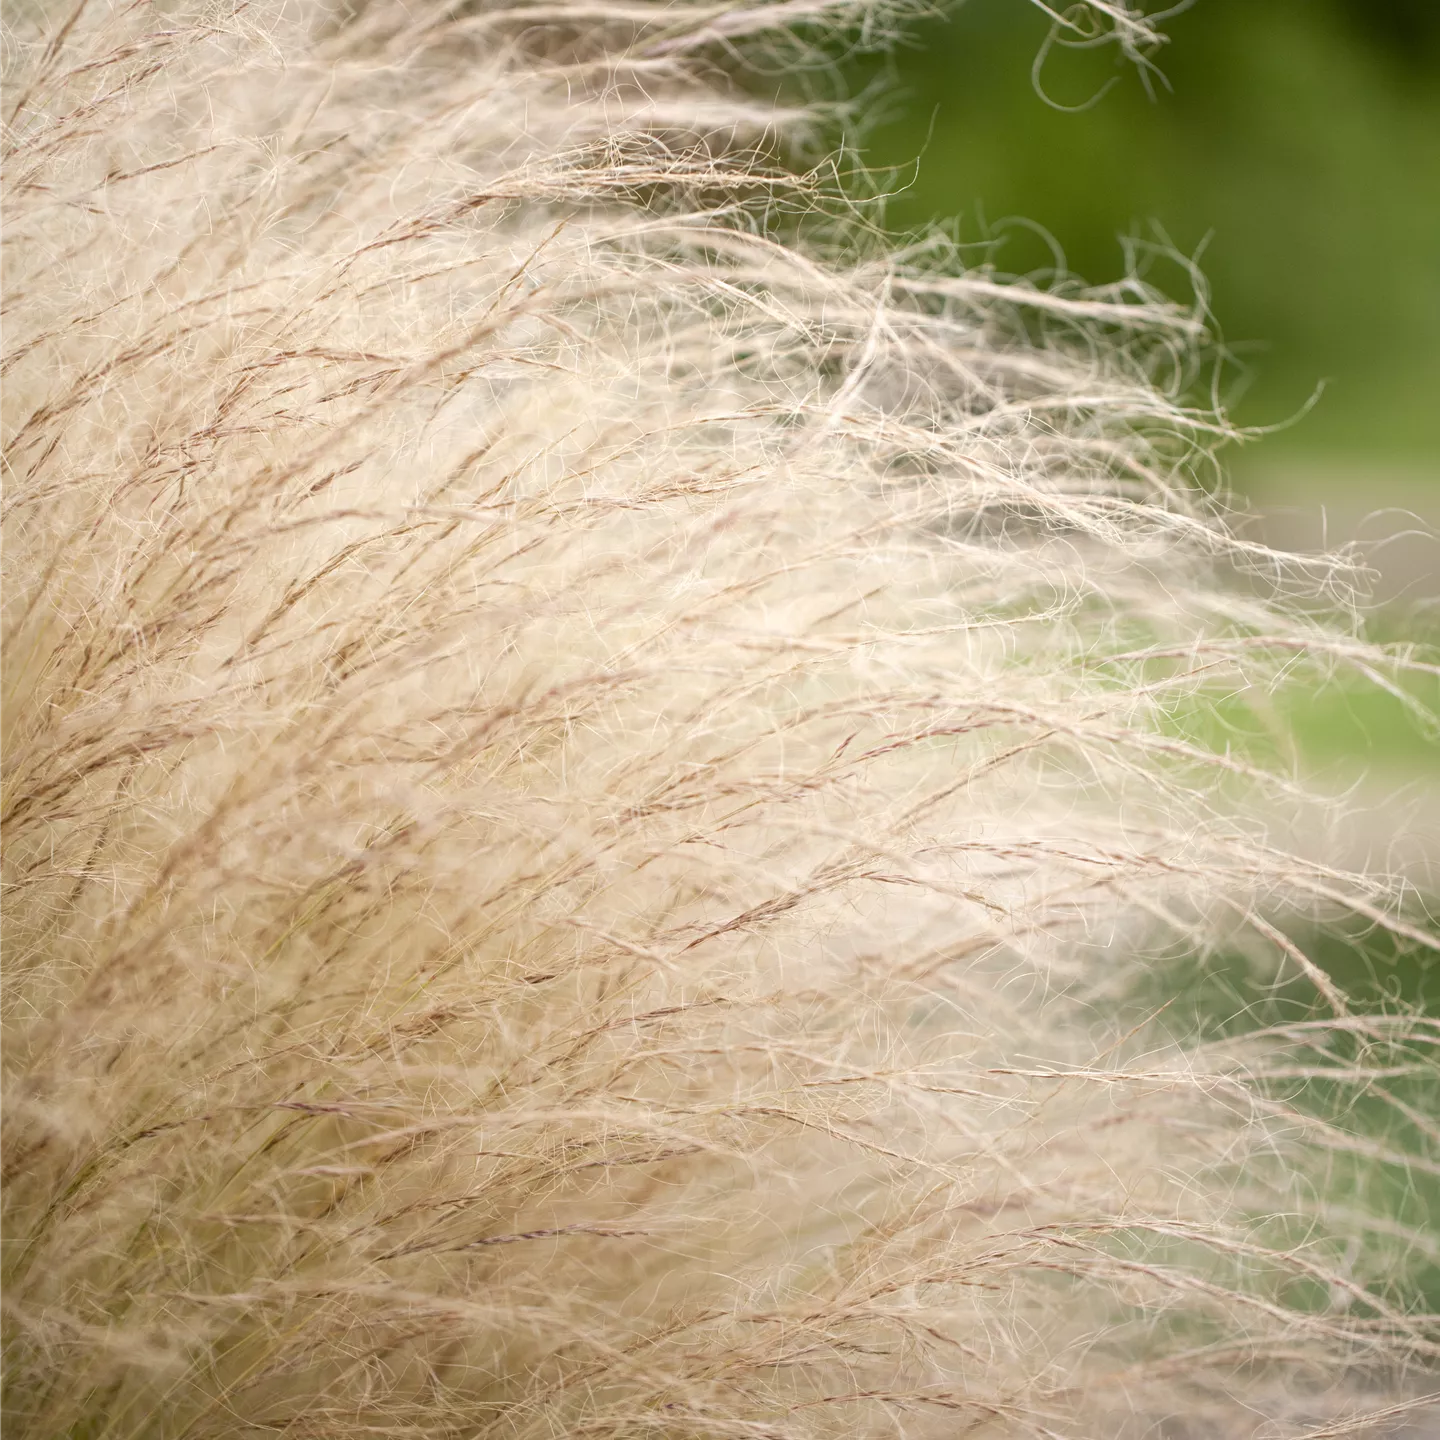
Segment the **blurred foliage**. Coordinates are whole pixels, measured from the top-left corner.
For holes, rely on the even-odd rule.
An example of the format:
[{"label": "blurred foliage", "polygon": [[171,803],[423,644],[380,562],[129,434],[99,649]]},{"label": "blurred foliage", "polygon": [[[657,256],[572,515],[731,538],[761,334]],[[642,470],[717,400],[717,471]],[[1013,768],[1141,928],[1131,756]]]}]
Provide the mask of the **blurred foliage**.
[{"label": "blurred foliage", "polygon": [[[1440,0],[1201,0],[1164,23],[1170,39],[1148,73],[1123,60],[1112,45],[1083,51],[1046,45],[1050,19],[1025,0],[970,0],[911,29],[904,47],[890,57],[856,55],[846,65],[847,90],[865,95],[848,138],[870,164],[893,173],[885,219],[892,232],[948,223],[962,243],[998,241],[990,256],[1007,273],[1053,269],[1057,250],[1070,270],[1096,283],[1114,280],[1126,267],[1121,237],[1164,244],[1200,260],[1224,342],[1234,356],[1226,396],[1242,424],[1273,425],[1296,417],[1321,381],[1327,389],[1312,412],[1263,448],[1382,458],[1440,476],[1436,404],[1440,396]],[[1187,293],[1185,267],[1151,256],[1153,281],[1173,296]]]},{"label": "blurred foliage", "polygon": [[[909,29],[895,54],[856,54],[845,64],[845,93],[862,96],[845,140],[887,175],[886,227],[902,234],[944,225],[975,259],[1044,281],[1059,268],[1105,284],[1134,263],[1166,294],[1186,299],[1195,280],[1174,254],[1197,261],[1230,363],[1220,368],[1222,396],[1241,425],[1283,427],[1258,447],[1227,457],[1234,482],[1265,491],[1289,461],[1300,466],[1286,504],[1364,511],[1397,503],[1433,513],[1440,492],[1440,0],[1200,0],[1162,23],[1169,38],[1148,72],[1124,59],[1113,45],[1082,50],[1047,44],[1051,19],[1026,0],[967,0]],[[1379,769],[1433,783],[1440,770],[1435,730],[1408,705],[1356,679],[1319,692],[1291,686],[1258,710],[1252,697],[1214,712],[1204,741],[1306,769]],[[1422,685],[1419,708],[1440,710],[1440,694]],[[1400,633],[1436,635],[1434,617],[1417,631],[1414,615]],[[1409,577],[1416,595],[1434,594],[1434,579]],[[1398,474],[1401,488],[1377,489],[1375,475]],[[1269,753],[1287,735],[1292,754]]]},{"label": "blurred foliage", "polygon": [[[1261,427],[1296,420],[1230,465],[1235,481],[1263,488],[1264,465],[1296,461],[1302,484],[1291,504],[1335,503],[1339,484],[1357,488],[1358,511],[1404,497],[1364,493],[1369,475],[1386,467],[1440,494],[1440,0],[1201,0],[1164,23],[1170,39],[1147,74],[1106,48],[1047,47],[1050,19],[1025,0],[968,0],[915,27],[894,56],[856,55],[845,64],[846,92],[865,96],[845,137],[868,165],[889,172],[886,228],[902,234],[944,225],[975,259],[1044,281],[1060,269],[1106,284],[1137,263],[1166,294],[1186,299],[1194,276],[1166,252],[1199,262],[1219,335],[1233,361],[1220,369],[1222,395],[1240,424]],[[1169,716],[1166,726],[1193,743],[1252,762],[1358,787],[1361,806],[1440,793],[1440,676],[1410,675],[1395,694],[1345,670],[1322,686],[1311,675],[1282,679],[1272,692],[1214,696]],[[1376,1156],[1415,1149],[1417,1116],[1434,1116],[1438,1097],[1430,1080],[1403,1077],[1364,1093],[1316,1079],[1290,1088],[1288,1102],[1320,1119],[1343,1115],[1376,1145],[1373,1155],[1337,1156],[1327,1186],[1337,1206],[1352,1194],[1410,1233],[1432,1233],[1440,1205],[1440,1178]],[[1133,1001],[1140,1016],[1161,1012],[1177,1033],[1223,1037],[1312,1017],[1318,993],[1267,949],[1240,946],[1199,957],[1187,948],[1153,969]],[[1293,936],[1366,1014],[1415,1008],[1440,1017],[1440,955],[1371,927]],[[1440,1251],[1398,1250],[1391,1299],[1440,1309]],[[1387,636],[1382,616],[1371,638],[1440,638],[1435,622],[1412,615]],[[1355,1060],[1368,1042],[1357,1035],[1354,1054],[1313,1056],[1318,1061]]]},{"label": "blurred foliage", "polygon": [[1205,748],[1275,769],[1327,774],[1342,782],[1355,779],[1356,772],[1383,772],[1440,782],[1440,755],[1435,716],[1440,713],[1440,678],[1427,674],[1407,676],[1387,691],[1366,677],[1344,672],[1318,687],[1312,678],[1281,684],[1271,693],[1207,696],[1169,718],[1176,732]]},{"label": "blurred foliage", "polygon": [[[1393,1305],[1440,1313],[1440,1173],[1431,1163],[1411,1164],[1408,1157],[1424,1155],[1440,1100],[1427,1044],[1386,1044],[1383,1029],[1336,1032],[1310,1026],[1320,998],[1311,982],[1266,948],[1238,945],[1200,956],[1185,952],[1155,966],[1129,1000],[1137,1023],[1154,1017],[1169,1034],[1204,1037],[1224,1050],[1226,1041],[1264,1030],[1301,1070],[1314,1064],[1318,1075],[1266,1087],[1269,1094],[1296,1112],[1361,1138],[1354,1150],[1338,1147],[1322,1183],[1342,1227],[1364,1213],[1386,1218],[1362,1236],[1373,1267],[1389,1272],[1380,1288]],[[1356,1015],[1382,1016],[1415,1011],[1440,1017],[1440,955],[1374,927],[1355,924],[1337,929],[1292,933],[1292,937],[1350,998]],[[1380,1069],[1377,1078],[1359,1085],[1320,1077],[1348,1064]]]}]

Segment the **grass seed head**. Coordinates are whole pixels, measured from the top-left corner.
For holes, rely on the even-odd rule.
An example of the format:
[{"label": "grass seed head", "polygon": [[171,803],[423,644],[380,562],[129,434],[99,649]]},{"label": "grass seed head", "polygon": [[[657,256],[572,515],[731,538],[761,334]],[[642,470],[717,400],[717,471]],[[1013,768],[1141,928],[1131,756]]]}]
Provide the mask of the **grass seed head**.
[{"label": "grass seed head", "polygon": [[[1283,671],[1383,670],[1387,657],[1314,621],[1282,591],[1337,575],[1238,541],[1193,481],[1227,424],[1183,400],[1204,318],[1143,290],[1043,289],[955,266],[936,245],[892,254],[832,208],[814,240],[785,239],[824,204],[822,180],[781,175],[765,158],[805,113],[763,107],[725,77],[761,46],[799,66],[835,31],[869,44],[901,14],[861,4],[461,6],[83,2],[71,13],[14,9],[6,57],[4,1307],[8,1423],[16,1437],[745,1437],[1218,1434],[1338,1434],[1402,1421],[1440,1338],[1404,1280],[1428,1241],[1413,1209],[1440,1165],[1425,1108],[1434,1023],[1357,1008],[1293,936],[1315,917],[1353,915],[1413,946],[1435,945],[1379,877],[1337,868],[1314,801],[1187,723],[1222,695],[1266,693]],[[1314,996],[1312,1016],[1216,1040],[1135,1010],[1146,976],[1247,947]],[[1091,2],[1092,19],[1142,59],[1155,38],[1130,7]]]}]

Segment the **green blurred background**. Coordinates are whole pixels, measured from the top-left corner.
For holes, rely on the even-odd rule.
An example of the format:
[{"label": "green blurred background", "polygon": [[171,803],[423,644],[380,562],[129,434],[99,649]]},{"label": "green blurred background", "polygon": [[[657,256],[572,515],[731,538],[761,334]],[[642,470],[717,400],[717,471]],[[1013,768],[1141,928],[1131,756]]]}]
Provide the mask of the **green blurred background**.
[{"label": "green blurred background", "polygon": [[[1397,531],[1440,526],[1440,0],[1202,0],[1162,23],[1170,41],[1154,56],[1160,75],[1147,78],[1112,45],[1086,50],[1051,48],[1037,78],[1051,101],[1090,108],[1067,114],[1042,100],[1031,74],[1052,22],[1027,0],[966,0],[940,18],[909,25],[904,45],[889,57],[859,56],[847,63],[847,90],[867,95],[848,137],[870,165],[892,173],[886,225],[903,233],[941,221],[964,243],[999,237],[994,263],[1011,274],[1035,273],[1055,265],[1046,231],[1071,271],[1096,284],[1116,280],[1125,270],[1122,238],[1159,239],[1202,262],[1220,335],[1236,361],[1227,368],[1226,399],[1241,424],[1286,427],[1228,455],[1231,482],[1267,515],[1266,534],[1299,549],[1351,538],[1370,544],[1381,599],[1422,602],[1440,597],[1440,541]],[[1182,266],[1157,262],[1151,278],[1168,293],[1184,298],[1189,284]]]},{"label": "green blurred background", "polygon": [[[1176,299],[1190,298],[1191,274],[1162,251],[1200,259],[1218,334],[1233,360],[1220,368],[1225,403],[1242,426],[1276,429],[1225,454],[1228,479],[1257,517],[1252,532],[1290,549],[1357,541],[1375,571],[1374,638],[1440,640],[1440,228],[1440,0],[1200,0],[1162,23],[1168,37],[1149,76],[1110,45],[1084,50],[1045,47],[1052,20],[1027,0],[968,0],[910,28],[897,53],[853,56],[845,63],[844,92],[863,97],[844,141],[888,177],[885,227],[902,237],[942,225],[977,259],[1045,284],[1058,266],[1097,285],[1120,279],[1132,257],[1150,265],[1149,280]],[[1357,806],[1342,838],[1349,863],[1397,868],[1440,910],[1440,740],[1423,712],[1440,713],[1440,677],[1413,676],[1403,682],[1417,707],[1352,674],[1318,690],[1312,675],[1205,709],[1193,737],[1349,791]],[[1306,980],[1274,987],[1234,956],[1156,974],[1154,999],[1187,1011],[1191,1030],[1308,1013],[1315,1000]],[[1368,1008],[1412,1004],[1440,1016],[1440,956],[1362,928],[1351,935],[1303,936],[1323,964]],[[1376,1184],[1394,1184],[1395,1213],[1423,1229],[1440,1211],[1435,1184],[1376,1169]],[[1440,1264],[1413,1271],[1409,1289],[1440,1306]],[[1435,1096],[1422,1089],[1409,1097],[1419,1113],[1433,1110]],[[1387,1134],[1393,1118],[1367,1112],[1363,1123]]]},{"label": "green blurred background", "polygon": [[[1047,280],[1058,264],[1093,284],[1117,280],[1137,252],[1156,286],[1178,300],[1191,296],[1188,270],[1163,251],[1200,259],[1219,338],[1233,359],[1221,367],[1223,397],[1238,423],[1273,430],[1225,453],[1227,478],[1256,518],[1250,533],[1295,550],[1356,541],[1375,572],[1375,638],[1440,640],[1440,0],[1199,0],[1161,24],[1168,38],[1147,73],[1108,44],[1083,50],[1046,45],[1052,19],[1028,0],[966,0],[907,28],[901,47],[887,54],[854,54],[844,63],[844,93],[861,97],[843,138],[886,182],[885,226],[902,237],[941,225],[1003,272]],[[1399,863],[1433,894],[1440,869],[1440,750],[1435,727],[1384,691],[1351,679],[1317,693],[1312,682],[1272,696],[1275,718],[1299,748],[1288,761],[1357,790],[1356,861]],[[1263,749],[1265,740],[1239,724],[1217,743]],[[1440,683],[1429,677],[1411,687],[1423,707],[1440,708]]]}]

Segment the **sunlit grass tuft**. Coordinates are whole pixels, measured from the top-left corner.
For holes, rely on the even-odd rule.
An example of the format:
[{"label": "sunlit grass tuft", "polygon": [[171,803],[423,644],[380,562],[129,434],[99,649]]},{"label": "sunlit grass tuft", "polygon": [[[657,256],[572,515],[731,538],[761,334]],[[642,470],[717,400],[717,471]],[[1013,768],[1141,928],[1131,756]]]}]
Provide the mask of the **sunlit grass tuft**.
[{"label": "sunlit grass tuft", "polygon": [[[92,2],[67,16],[17,14],[6,54],[4,1312],[7,1435],[94,1440],[216,1440],[237,1435],[789,1440],[842,1436],[1253,1434],[1258,1414],[1290,1434],[1338,1436],[1410,1411],[1440,1344],[1421,1292],[1395,1279],[1428,1242],[1421,1220],[1354,1180],[1379,1141],[1358,1109],[1317,1116],[1292,1074],[1346,1096],[1433,1079],[1437,1024],[1398,1002],[1373,1016],[1300,929],[1357,920],[1420,951],[1438,944],[1391,876],[1337,863],[1305,778],[1174,719],[1349,669],[1407,685],[1416,665],[1305,616],[1285,595],[1327,586],[1331,569],[1241,544],[1191,478],[1228,423],[1180,398],[1203,318],[1139,288],[1100,294],[1008,286],[938,250],[896,258],[831,211],[825,243],[782,243],[775,217],[824,207],[823,186],[767,167],[773,132],[807,118],[759,108],[721,79],[733,43],[806,62],[823,27],[894,23],[869,7],[158,7]],[[1144,978],[1241,947],[1270,979],[1308,985],[1300,1039],[1263,1019],[1219,1033],[1133,999]],[[1387,1141],[1384,1173],[1422,1184],[1440,1162],[1434,1127],[1414,1121]],[[1133,56],[1149,43],[1128,9],[1096,5]]]}]

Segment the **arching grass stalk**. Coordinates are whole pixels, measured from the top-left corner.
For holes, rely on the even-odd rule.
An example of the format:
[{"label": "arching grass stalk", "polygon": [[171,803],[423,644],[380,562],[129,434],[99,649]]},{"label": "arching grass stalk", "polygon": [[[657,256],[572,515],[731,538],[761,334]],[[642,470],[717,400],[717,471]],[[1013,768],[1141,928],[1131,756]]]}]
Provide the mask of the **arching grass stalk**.
[{"label": "arching grass stalk", "polygon": [[[1190,480],[1227,425],[1178,398],[1204,318],[1139,293],[1044,292],[863,247],[783,244],[766,218],[821,202],[759,157],[789,122],[719,80],[731,46],[807,44],[817,27],[892,23],[863,4],[458,6],[86,3],[67,15],[14,11],[6,92],[4,1302],[7,1435],[102,1440],[246,1436],[606,1437],[1061,1436],[1190,1433],[1339,1435],[1409,1413],[1438,1335],[1403,1283],[1424,1227],[1371,1201],[1435,1176],[1433,1021],[1363,1013],[1292,935],[1352,915],[1416,948],[1436,943],[1386,880],[1329,863],[1325,811],[1296,784],[1171,722],[1216,693],[1261,694],[1282,671],[1383,673],[1389,658],[1286,607],[1285,582],[1333,576],[1237,540]],[[1141,975],[1243,940],[1313,1002],[1303,1022],[1219,1039],[1120,1016]],[[1408,1110],[1387,1140],[1344,1103],[1306,1108],[1312,1079]],[[1097,4],[1138,45],[1129,10]]]}]

